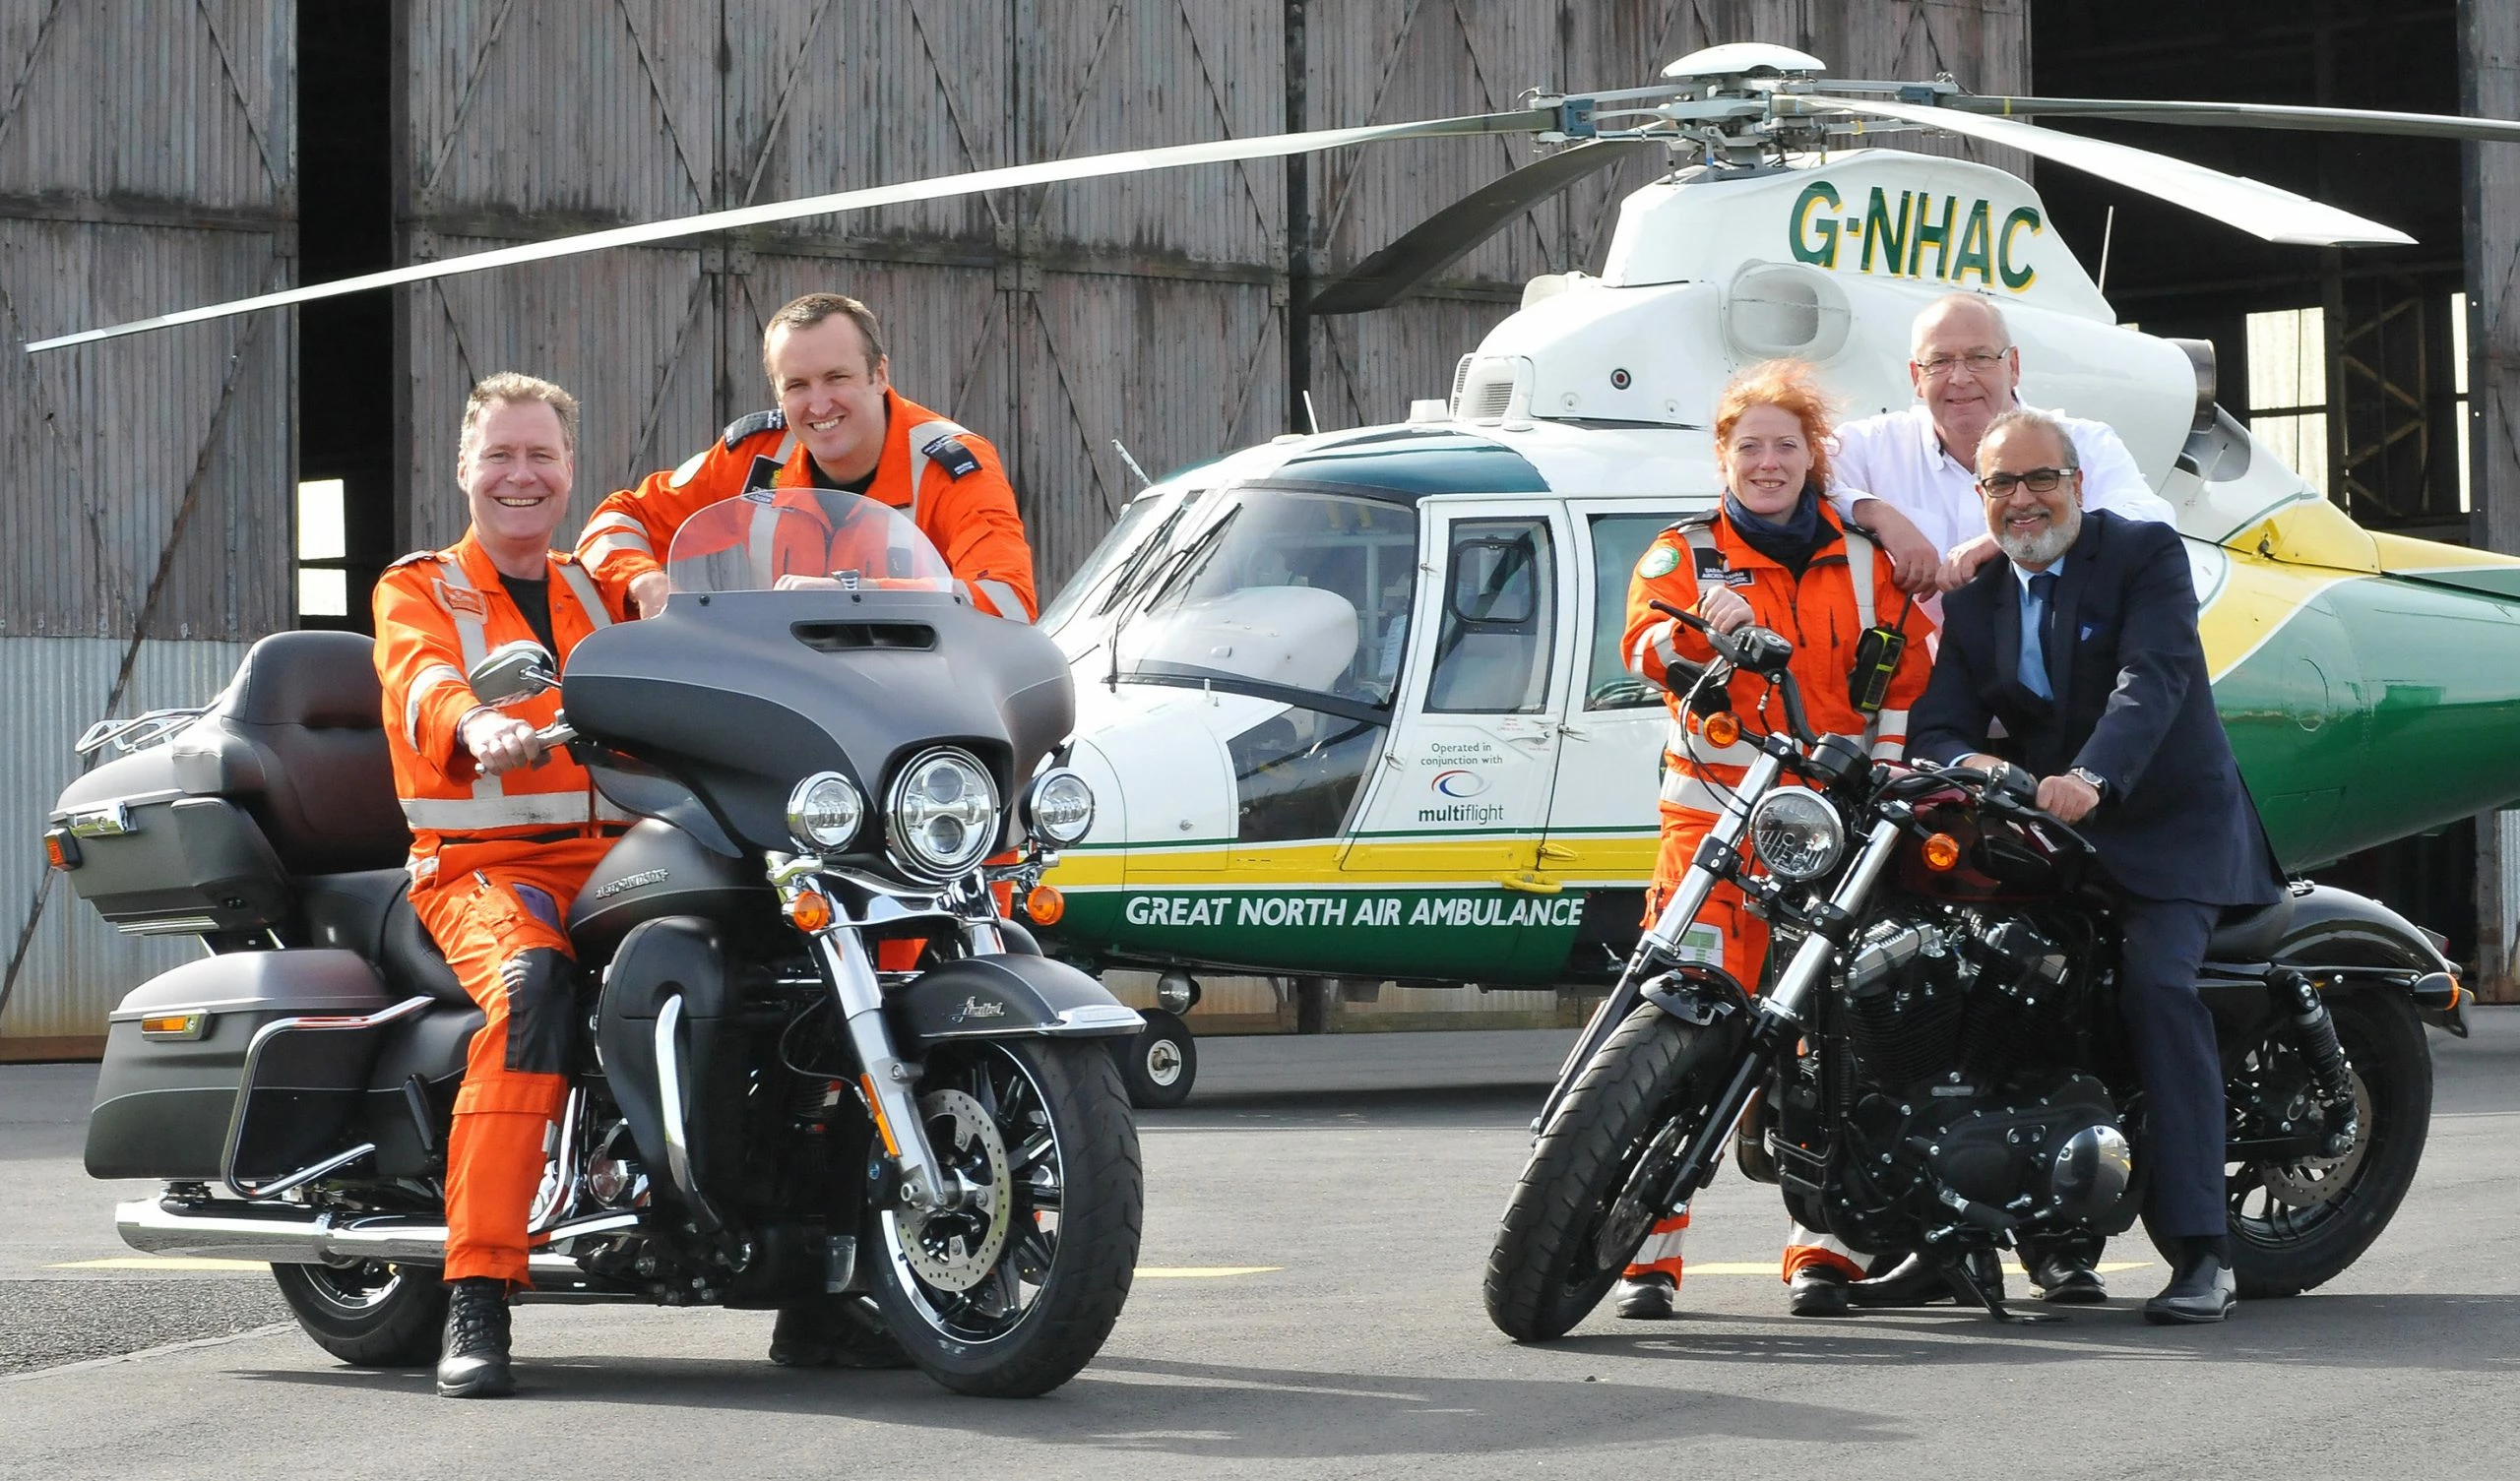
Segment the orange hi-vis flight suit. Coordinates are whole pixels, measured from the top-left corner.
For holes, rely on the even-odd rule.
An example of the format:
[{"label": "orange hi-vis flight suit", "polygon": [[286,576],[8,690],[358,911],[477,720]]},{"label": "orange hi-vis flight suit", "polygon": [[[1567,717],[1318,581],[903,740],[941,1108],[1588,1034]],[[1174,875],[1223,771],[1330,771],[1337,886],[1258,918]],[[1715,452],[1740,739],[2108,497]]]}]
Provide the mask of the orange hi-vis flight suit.
[{"label": "orange hi-vis flight suit", "polygon": [[[472,664],[498,645],[536,636],[482,548],[469,532],[454,548],[406,556],[384,574],[375,591],[376,659],[396,784],[413,837],[410,903],[487,1021],[472,1040],[448,1147],[446,1280],[484,1276],[528,1284],[529,1214],[545,1167],[552,1129],[565,1100],[576,1014],[565,920],[572,898],[630,819],[595,792],[589,772],[557,749],[541,764],[493,777],[477,774],[458,728],[479,703],[465,681]],[[553,552],[545,563],[550,622],[560,663],[585,636],[621,618],[574,557]],[[555,690],[503,711],[537,728],[554,720],[560,700]]]},{"label": "orange hi-vis flight suit", "polygon": [[[1755,623],[1789,638],[1796,646],[1791,665],[1813,733],[1865,736],[1875,759],[1896,760],[1904,754],[1908,711],[1926,688],[1930,621],[1896,587],[1891,565],[1862,534],[1848,532],[1826,500],[1821,500],[1822,542],[1800,576],[1751,546],[1719,511],[1691,517],[1663,531],[1642,556],[1630,586],[1622,649],[1632,672],[1663,687],[1670,713],[1660,801],[1661,846],[1645,918],[1649,927],[1758,753],[1757,739],[1785,717],[1740,710],[1741,738],[1725,749],[1710,745],[1683,700],[1691,678],[1670,672],[1672,664],[1716,661],[1704,635],[1653,609],[1652,600],[1694,612],[1704,590],[1722,585],[1747,600]],[[1759,986],[1769,936],[1765,923],[1747,912],[1739,890],[1720,882],[1680,941],[1684,954],[1715,960],[1751,992]],[[1866,716],[1854,704],[1849,682],[1861,633],[1875,625],[1901,630],[1908,641],[1877,712]],[[1858,1279],[1864,1271],[1855,1253],[1830,1236],[1796,1225],[1782,1262],[1785,1280],[1810,1264],[1831,1264]],[[1686,1208],[1657,1224],[1626,1274],[1658,1271],[1679,1279]]]},{"label": "orange hi-vis flight suit", "polygon": [[[1038,613],[1032,551],[998,455],[987,441],[888,389],[884,447],[866,496],[905,513],[945,558],[965,593],[983,611],[1029,623]],[[677,527],[700,509],[757,488],[813,487],[812,456],[777,409],[739,419],[706,449],[674,469],[651,474],[633,489],[612,493],[600,503],[581,535],[577,554],[609,589],[624,589],[635,578],[660,568]]]}]

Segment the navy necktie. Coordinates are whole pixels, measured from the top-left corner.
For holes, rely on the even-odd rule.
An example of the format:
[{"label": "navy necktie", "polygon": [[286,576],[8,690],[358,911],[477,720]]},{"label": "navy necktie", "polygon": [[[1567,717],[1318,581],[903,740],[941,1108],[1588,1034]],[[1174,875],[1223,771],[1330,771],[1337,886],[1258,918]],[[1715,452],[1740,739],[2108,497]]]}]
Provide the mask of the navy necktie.
[{"label": "navy necktie", "polygon": [[2058,578],[2053,573],[2042,572],[2032,576],[2028,582],[2027,598],[2022,611],[2022,628],[2017,677],[2022,686],[2043,700],[2053,700],[2044,652],[2044,635],[2052,606],[2053,591]]}]

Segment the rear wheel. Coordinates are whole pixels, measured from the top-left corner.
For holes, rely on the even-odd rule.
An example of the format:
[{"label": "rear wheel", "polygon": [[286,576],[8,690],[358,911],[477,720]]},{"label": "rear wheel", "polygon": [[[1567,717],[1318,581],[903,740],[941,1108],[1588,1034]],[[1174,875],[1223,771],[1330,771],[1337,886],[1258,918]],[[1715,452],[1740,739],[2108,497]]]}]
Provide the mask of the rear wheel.
[{"label": "rear wheel", "polygon": [[1062,1385],[1092,1359],[1115,1323],[1133,1276],[1143,1213],[1138,1142],[1117,1069],[1105,1049],[1089,1041],[1004,1040],[953,1045],[930,1052],[917,1096],[931,1147],[969,1193],[960,1206],[939,1210],[890,1206],[872,1215],[873,1292],[893,1337],[914,1363],[950,1389],[983,1396],[1032,1397]]},{"label": "rear wheel", "polygon": [[439,1356],[449,1295],[437,1269],[365,1262],[354,1265],[278,1264],[271,1267],[279,1289],[304,1330],[321,1348],[346,1363],[360,1367],[400,1368],[432,1365]]},{"label": "rear wheel", "polygon": [[1597,1053],[1542,1136],[1509,1204],[1487,1268],[1484,1295],[1492,1322],[1517,1341],[1553,1340],[1580,1323],[1614,1284],[1660,1214],[1654,1195],[1718,1099],[1732,1064],[1735,1033],[1683,1023],[1650,1005],[1637,1009]]}]

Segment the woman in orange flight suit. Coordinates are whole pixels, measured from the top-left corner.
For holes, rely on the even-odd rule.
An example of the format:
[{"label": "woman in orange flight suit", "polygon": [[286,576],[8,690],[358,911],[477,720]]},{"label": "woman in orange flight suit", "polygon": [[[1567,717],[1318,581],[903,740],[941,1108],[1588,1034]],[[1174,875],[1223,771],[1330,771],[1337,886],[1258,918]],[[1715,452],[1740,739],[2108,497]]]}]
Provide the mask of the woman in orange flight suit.
[{"label": "woman in orange flight suit", "polygon": [[[1866,736],[1875,757],[1896,760],[1905,750],[1907,710],[1926,687],[1930,623],[1895,586],[1891,563],[1859,533],[1845,528],[1827,499],[1829,407],[1806,363],[1779,359],[1747,368],[1726,386],[1713,427],[1726,493],[1718,510],[1677,523],[1649,545],[1631,581],[1623,648],[1631,671],[1666,688],[1670,714],[1660,802],[1661,847],[1645,919],[1650,926],[1757,752],[1766,717],[1739,710],[1741,737],[1729,747],[1713,746],[1683,700],[1698,666],[1715,659],[1703,635],[1654,609],[1654,600],[1693,612],[1722,634],[1756,623],[1794,642],[1793,668],[1813,732]],[[1681,941],[1756,991],[1769,935],[1733,887],[1719,884]],[[1826,1235],[1796,1225],[1782,1263],[1796,1315],[1839,1315],[1848,1309],[1847,1283],[1864,1272],[1854,1252]],[[1669,1316],[1681,1269],[1686,1209],[1658,1224],[1626,1271],[1617,1302],[1621,1317]],[[1876,712],[1858,710],[1850,684],[1861,635],[1873,626],[1900,632],[1906,644]]]}]

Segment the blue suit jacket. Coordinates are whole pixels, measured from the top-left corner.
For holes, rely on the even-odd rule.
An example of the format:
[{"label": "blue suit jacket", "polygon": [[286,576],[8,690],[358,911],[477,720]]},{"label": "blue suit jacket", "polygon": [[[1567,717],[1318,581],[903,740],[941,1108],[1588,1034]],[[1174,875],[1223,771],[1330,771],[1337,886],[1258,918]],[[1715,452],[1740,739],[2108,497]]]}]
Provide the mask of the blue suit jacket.
[{"label": "blue suit jacket", "polygon": [[[2018,682],[2021,589],[2010,561],[1999,555],[1945,600],[1940,648],[1926,693],[1911,714],[1911,756],[1946,763],[1975,750],[2001,754],[2048,777],[2079,765],[2108,779],[2108,799],[2079,827],[2119,888],[2135,895],[2229,905],[2272,902],[2284,887],[2215,709],[2197,626],[2198,607],[2184,546],[2172,526],[2086,510],[2080,535],[2064,560],[2043,645],[2053,702],[2041,700]],[[2007,740],[1988,743],[1991,720],[2001,720]]]}]

